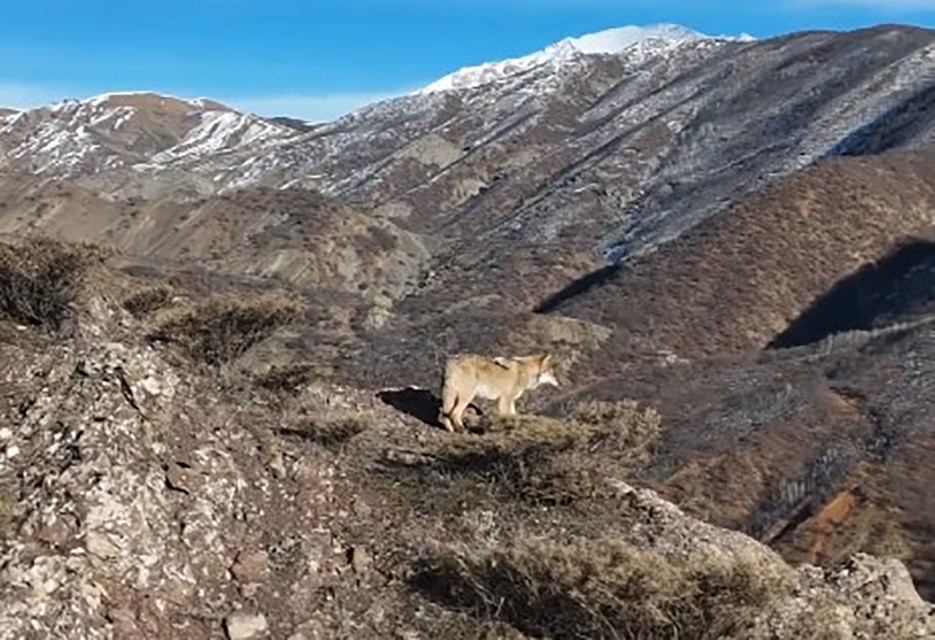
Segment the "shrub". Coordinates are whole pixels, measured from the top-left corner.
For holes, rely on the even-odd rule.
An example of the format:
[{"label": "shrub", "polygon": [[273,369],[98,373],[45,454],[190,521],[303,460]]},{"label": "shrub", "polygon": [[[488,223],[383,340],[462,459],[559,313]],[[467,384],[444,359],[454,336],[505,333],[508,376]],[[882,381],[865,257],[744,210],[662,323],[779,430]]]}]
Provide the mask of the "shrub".
[{"label": "shrub", "polygon": [[539,506],[569,505],[574,503],[608,498],[612,492],[606,478],[623,475],[645,452],[658,433],[660,418],[656,411],[628,401],[619,403],[591,403],[579,407],[573,417],[558,419],[527,415],[503,417],[485,415],[480,423],[481,434],[452,434],[427,448],[416,464],[406,466],[394,465],[394,474],[420,486],[426,477],[436,477],[428,492],[416,496],[417,511],[450,503],[444,493],[463,495],[468,485],[483,486],[486,500],[512,499]]},{"label": "shrub", "polygon": [[655,408],[649,406],[641,407],[637,402],[630,400],[614,402],[593,401],[583,403],[575,407],[568,419],[588,427],[601,429],[615,438],[618,448],[633,457],[642,456],[658,436],[661,423],[661,416]]},{"label": "shrub", "polygon": [[293,299],[278,295],[234,294],[219,294],[193,305],[188,304],[169,308],[156,320],[157,328],[150,334],[151,339],[177,344],[184,348],[193,360],[211,365],[219,365],[237,358],[253,346],[269,336],[278,328],[295,320],[301,311],[301,306]]},{"label": "shrub", "polygon": [[256,376],[255,381],[257,385],[269,391],[292,394],[311,382],[314,378],[320,377],[322,367],[317,366],[310,363],[300,363],[281,366],[273,366],[265,372]]},{"label": "shrub", "polygon": [[103,261],[107,254],[103,248],[89,244],[71,244],[44,238],[30,238],[16,244],[0,244],[0,316],[19,324],[48,327],[56,330],[67,317],[88,268]]},{"label": "shrub", "polygon": [[355,436],[365,431],[368,427],[370,417],[366,414],[348,413],[344,415],[324,415],[304,421],[297,426],[281,429],[280,434],[296,436],[328,448],[338,448]]},{"label": "shrub", "polygon": [[123,307],[132,315],[136,318],[140,319],[161,308],[167,305],[173,294],[173,289],[166,285],[156,285],[138,290],[128,296],[123,302]]},{"label": "shrub", "polygon": [[506,621],[525,633],[563,638],[716,638],[736,636],[762,607],[792,591],[792,570],[784,564],[769,565],[751,556],[702,556],[669,558],[654,550],[642,549],[609,537],[563,545],[543,538],[519,538],[509,546],[484,553],[466,551],[445,553],[420,564],[414,584],[434,598],[468,611],[480,618]]}]

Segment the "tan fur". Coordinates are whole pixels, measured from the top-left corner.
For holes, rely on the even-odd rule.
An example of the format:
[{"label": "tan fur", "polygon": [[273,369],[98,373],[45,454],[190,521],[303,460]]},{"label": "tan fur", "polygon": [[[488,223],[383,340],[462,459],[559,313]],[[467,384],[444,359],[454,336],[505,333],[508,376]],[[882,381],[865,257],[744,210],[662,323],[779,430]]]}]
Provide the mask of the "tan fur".
[{"label": "tan fur", "polygon": [[515,403],[524,392],[543,384],[559,386],[553,372],[550,355],[537,355],[521,357],[499,357],[493,358],[472,354],[465,354],[449,358],[446,364],[442,393],[442,406],[438,421],[449,431],[463,430],[462,414],[475,397],[497,401],[499,415],[516,415]]}]

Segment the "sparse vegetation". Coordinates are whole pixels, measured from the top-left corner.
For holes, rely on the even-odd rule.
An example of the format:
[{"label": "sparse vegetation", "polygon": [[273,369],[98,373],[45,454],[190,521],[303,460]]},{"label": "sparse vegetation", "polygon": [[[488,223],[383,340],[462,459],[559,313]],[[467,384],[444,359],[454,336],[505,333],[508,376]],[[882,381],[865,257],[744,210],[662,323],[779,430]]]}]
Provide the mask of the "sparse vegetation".
[{"label": "sparse vegetation", "polygon": [[302,421],[296,426],[280,429],[281,435],[295,436],[328,448],[339,448],[350,439],[366,430],[372,420],[372,416],[358,413],[341,413],[333,414],[325,413],[319,416]]},{"label": "sparse vegetation", "polygon": [[708,638],[741,637],[744,626],[762,607],[792,591],[793,571],[785,565],[769,565],[750,555],[668,558],[653,550],[641,549],[616,539],[602,538],[565,544],[542,538],[523,536],[507,547],[487,551],[449,550],[423,562],[414,584],[434,598],[472,613],[481,619],[505,620],[525,633],[561,638]]},{"label": "sparse vegetation", "polygon": [[15,487],[10,483],[0,483],[0,543],[7,539],[15,530],[16,519],[14,511],[17,499],[17,492]]},{"label": "sparse vegetation", "polygon": [[[652,407],[642,407],[630,400],[619,403],[597,403],[582,405],[567,420],[525,415],[512,417],[484,416],[477,434],[456,434],[426,450],[414,465],[395,465],[395,472],[418,489],[409,493],[417,510],[459,510],[465,496],[477,494],[477,487],[484,488],[480,500],[508,498],[534,505],[564,505],[608,497],[607,477],[624,474],[633,463],[640,460],[658,434],[660,416]],[[429,491],[424,489],[425,475],[435,479]]]},{"label": "sparse vegetation", "polygon": [[281,366],[274,366],[256,377],[255,381],[257,385],[269,391],[293,394],[300,388],[315,379],[320,372],[321,367],[310,363],[300,363]]},{"label": "sparse vegetation", "polygon": [[[645,346],[661,347],[688,361],[764,347],[789,328],[789,323],[843,280],[850,280],[863,266],[883,259],[888,262],[882,272],[892,274],[891,249],[901,238],[926,236],[932,194],[932,160],[908,154],[892,154],[869,160],[863,158],[831,159],[774,183],[734,203],[722,214],[674,239],[664,252],[655,252],[582,276],[538,306],[540,310],[616,327],[614,335],[587,364],[595,377],[620,374],[620,364],[645,355]],[[878,296],[866,278],[857,278],[863,297],[846,296],[837,301],[857,306],[825,305],[843,319],[843,326],[817,327],[810,339],[820,339],[829,330],[842,330],[862,318],[864,325],[884,320],[876,316],[899,301]],[[918,287],[922,304],[928,288]],[[928,282],[917,273],[917,281]]]},{"label": "sparse vegetation", "polygon": [[198,303],[187,303],[165,309],[156,319],[156,327],[149,337],[154,340],[176,344],[182,347],[194,361],[216,366],[231,361],[244,353],[253,346],[269,336],[278,328],[296,319],[301,311],[300,303],[291,298],[275,294],[251,295],[218,294]]},{"label": "sparse vegetation", "polygon": [[0,244],[0,316],[19,324],[58,329],[69,314],[88,267],[103,261],[107,255],[106,249],[90,244],[73,244],[37,237],[28,239],[16,244]]},{"label": "sparse vegetation", "polygon": [[648,406],[641,406],[636,402],[629,399],[617,402],[593,401],[579,404],[572,410],[569,419],[582,425],[605,430],[616,438],[618,448],[635,457],[644,455],[647,449],[658,436],[661,423],[661,416],[655,408]]},{"label": "sparse vegetation", "polygon": [[169,286],[160,284],[143,288],[131,293],[123,302],[123,307],[136,318],[140,319],[163,307],[168,304],[172,297],[173,293],[173,289]]}]

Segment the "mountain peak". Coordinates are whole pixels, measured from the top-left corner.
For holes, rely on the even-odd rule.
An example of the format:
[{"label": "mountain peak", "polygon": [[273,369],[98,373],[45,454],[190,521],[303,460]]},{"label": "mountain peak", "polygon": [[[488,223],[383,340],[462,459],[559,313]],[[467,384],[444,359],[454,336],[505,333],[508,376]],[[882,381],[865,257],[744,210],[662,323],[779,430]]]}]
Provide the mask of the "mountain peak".
[{"label": "mountain peak", "polygon": [[675,43],[704,39],[708,37],[687,27],[675,24],[658,24],[647,26],[627,26],[609,29],[576,37],[567,38],[556,44],[560,45],[566,43],[570,45],[577,51],[584,54],[613,54],[650,39],[662,40]]},{"label": "mountain peak", "polygon": [[602,55],[617,54],[637,46],[651,43],[667,48],[680,46],[685,43],[703,40],[730,40],[749,41],[754,39],[745,33],[739,36],[708,36],[682,25],[664,23],[644,26],[631,25],[609,29],[576,37],[568,37],[550,45],[541,50],[521,57],[466,67],[449,74],[421,89],[415,94],[426,94],[451,90],[477,87],[524,72],[544,64],[560,64],[581,55]]},{"label": "mountain peak", "polygon": [[207,98],[188,99],[150,91],[127,91],[109,92],[85,98],[65,98],[53,103],[28,109],[16,109],[0,107],[0,117],[4,117],[30,111],[46,111],[54,113],[70,113],[76,111],[91,111],[96,112],[104,110],[131,109],[144,113],[182,116],[195,112],[231,112],[235,110],[215,100]]},{"label": "mountain peak", "polygon": [[106,93],[76,102],[92,106],[123,107],[132,107],[143,111],[156,112],[171,112],[184,113],[196,110],[203,111],[231,111],[232,109],[216,101],[204,98],[189,99],[148,91],[127,91]]}]

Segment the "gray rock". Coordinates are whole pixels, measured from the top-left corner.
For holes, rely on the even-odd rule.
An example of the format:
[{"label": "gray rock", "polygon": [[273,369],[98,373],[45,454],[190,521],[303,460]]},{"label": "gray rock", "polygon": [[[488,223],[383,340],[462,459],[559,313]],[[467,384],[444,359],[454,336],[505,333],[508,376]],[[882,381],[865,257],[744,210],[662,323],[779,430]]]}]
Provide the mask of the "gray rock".
[{"label": "gray rock", "polygon": [[268,574],[269,570],[269,556],[267,552],[262,550],[251,552],[241,552],[231,568],[232,572],[237,579],[242,582],[255,582],[263,580]]},{"label": "gray rock", "polygon": [[230,640],[248,640],[266,635],[268,628],[268,624],[266,618],[261,614],[251,614],[243,611],[239,611],[231,614],[226,617],[224,623],[226,633]]}]

